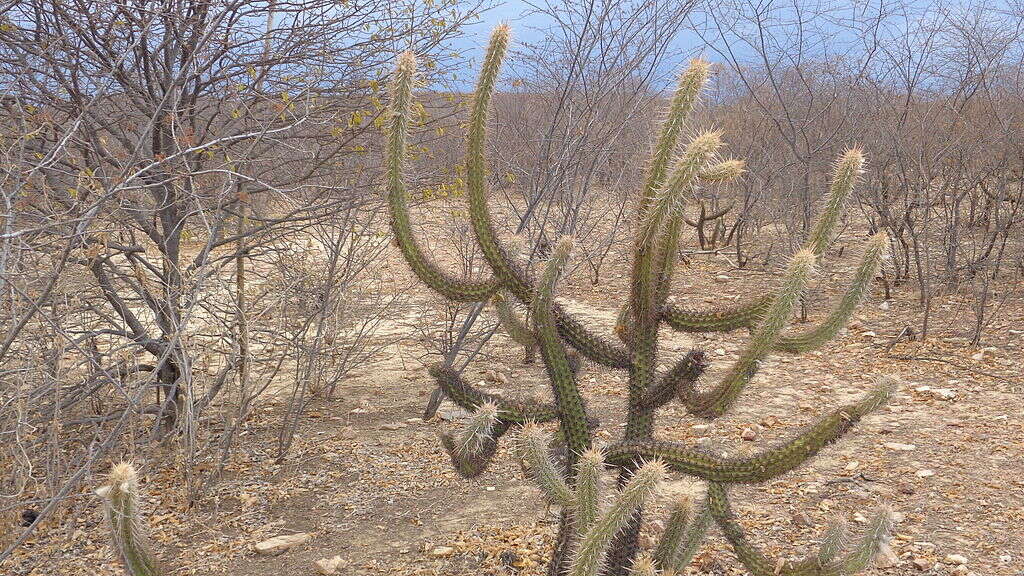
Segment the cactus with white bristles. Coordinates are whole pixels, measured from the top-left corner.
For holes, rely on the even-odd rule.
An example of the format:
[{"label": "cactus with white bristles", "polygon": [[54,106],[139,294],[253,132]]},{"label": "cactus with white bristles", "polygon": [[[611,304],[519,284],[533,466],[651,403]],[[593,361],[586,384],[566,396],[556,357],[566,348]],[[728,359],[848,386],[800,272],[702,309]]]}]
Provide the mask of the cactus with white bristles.
[{"label": "cactus with white bristles", "polygon": [[[396,243],[415,274],[430,287],[455,302],[493,302],[498,318],[515,343],[540,352],[550,386],[549,400],[509,398],[475,389],[451,367],[440,363],[429,370],[445,396],[476,415],[458,438],[442,434],[442,442],[461,474],[471,477],[483,473],[505,431],[522,427],[518,447],[548,499],[561,507],[560,530],[549,570],[550,576],[642,576],[686,569],[712,524],[720,526],[748,569],[761,574],[768,561],[750,546],[729,510],[724,486],[765,482],[793,470],[842,437],[893,394],[894,382],[886,379],[862,399],[836,409],[777,446],[749,456],[723,456],[698,447],[655,439],[655,421],[662,409],[675,402],[691,416],[712,419],[725,415],[762,376],[757,368],[774,354],[803,352],[820,348],[839,334],[869,290],[885,253],[886,237],[872,236],[849,285],[822,322],[799,330],[791,326],[793,312],[802,295],[814,285],[816,264],[826,255],[866,162],[860,149],[846,150],[834,165],[831,184],[802,249],[795,254],[777,281],[749,300],[731,307],[699,309],[671,296],[683,228],[685,203],[702,185],[727,183],[742,176],[746,165],[739,159],[723,159],[724,135],[716,130],[697,132],[686,124],[712,71],[709,62],[695,59],[680,76],[655,142],[639,194],[629,290],[622,297],[614,334],[600,334],[589,322],[572,314],[556,299],[558,283],[570,258],[571,240],[561,239],[540,274],[521,262],[498,231],[489,203],[485,154],[490,104],[511,39],[508,25],[500,25],[491,36],[469,113],[466,198],[473,239],[487,263],[488,273],[466,279],[453,275],[431,260],[415,241],[403,175],[416,61],[409,52],[398,58],[387,117],[387,196]],[[580,357],[627,374],[627,400],[622,433],[600,452],[593,447],[596,422],[577,382]],[[645,505],[666,473],[688,475],[709,483],[708,497],[692,510],[677,504],[655,551],[642,551],[638,541]],[[662,326],[684,332],[717,332],[748,329],[751,333],[738,358],[716,381],[700,383],[709,359],[698,349],[676,358],[666,358],[659,345]],[[845,574],[868,563],[889,527],[881,519],[871,525],[873,530],[849,551],[840,531],[829,534],[819,556],[791,568],[801,574]],[[601,475],[606,468],[616,472],[619,490],[610,506],[601,506]],[[554,441],[538,423],[558,423]],[[528,311],[529,322],[522,320],[515,307]]]},{"label": "cactus with white bristles", "polygon": [[165,572],[150,543],[145,525],[145,520],[140,505],[140,498],[137,474],[133,466],[125,461],[112,467],[107,484],[96,490],[97,495],[103,499],[106,518],[111,531],[113,546],[129,576],[162,576]]}]

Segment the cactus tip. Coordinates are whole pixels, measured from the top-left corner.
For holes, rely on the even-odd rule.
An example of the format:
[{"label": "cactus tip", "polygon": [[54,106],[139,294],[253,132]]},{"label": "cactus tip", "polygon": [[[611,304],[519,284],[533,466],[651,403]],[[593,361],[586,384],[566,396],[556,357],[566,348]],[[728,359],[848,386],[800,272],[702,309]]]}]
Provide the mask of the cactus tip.
[{"label": "cactus tip", "polygon": [[398,55],[396,67],[399,72],[411,74],[415,72],[417,64],[417,59],[415,53],[409,50],[407,50]]}]

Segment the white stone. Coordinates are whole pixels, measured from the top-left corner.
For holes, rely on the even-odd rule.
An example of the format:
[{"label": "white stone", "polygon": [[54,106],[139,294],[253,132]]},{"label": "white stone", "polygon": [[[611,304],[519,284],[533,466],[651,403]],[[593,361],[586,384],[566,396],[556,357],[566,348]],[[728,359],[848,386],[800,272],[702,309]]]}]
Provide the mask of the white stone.
[{"label": "white stone", "polygon": [[912,444],[907,444],[895,442],[886,442],[883,446],[891,450],[900,451],[912,451],[916,449],[916,446]]},{"label": "white stone", "polygon": [[957,565],[967,565],[968,560],[965,556],[957,554],[948,554],[944,559],[944,563],[948,564]]},{"label": "white stone", "polygon": [[256,544],[255,549],[258,554],[267,556],[281,554],[293,547],[306,542],[312,538],[312,534],[308,533],[296,533],[294,534],[277,536]]},{"label": "white stone", "polygon": [[337,555],[331,558],[323,558],[314,562],[314,570],[318,573],[327,576],[337,574],[339,569],[343,565],[343,559]]},{"label": "white stone", "polygon": [[430,551],[429,555],[437,558],[450,556],[455,552],[454,548],[447,546],[436,546]]},{"label": "white stone", "polygon": [[933,470],[927,469],[923,469],[916,472],[916,476],[920,478],[927,478],[932,477],[936,474]]}]

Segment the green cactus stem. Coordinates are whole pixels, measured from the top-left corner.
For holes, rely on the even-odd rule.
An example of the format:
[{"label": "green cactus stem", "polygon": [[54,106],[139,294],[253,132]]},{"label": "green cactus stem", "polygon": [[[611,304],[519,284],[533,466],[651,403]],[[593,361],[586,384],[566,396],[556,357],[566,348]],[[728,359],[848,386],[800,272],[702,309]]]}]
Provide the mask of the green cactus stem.
[{"label": "green cactus stem", "polygon": [[849,576],[866,568],[889,538],[891,530],[891,512],[883,508],[869,521],[866,531],[853,550],[840,558],[823,562],[821,561],[838,550],[831,550],[803,560],[782,562],[771,560],[749,541],[731,509],[725,487],[716,483],[711,483],[708,488],[708,506],[716,522],[722,530],[740,561],[753,576]]},{"label": "green cactus stem", "polygon": [[871,283],[880,268],[888,243],[888,239],[885,233],[878,233],[869,240],[867,249],[855,273],[853,280],[844,295],[835,305],[827,318],[815,327],[793,334],[783,334],[775,344],[775,350],[793,353],[801,353],[817,349],[835,337],[841,329],[845,327],[857,306],[862,302],[867,293]]},{"label": "green cactus stem", "polygon": [[496,280],[472,281],[460,279],[449,275],[431,261],[419,246],[412,231],[403,174],[406,154],[406,145],[416,65],[415,55],[405,51],[399,57],[391,88],[392,99],[388,113],[388,135],[386,155],[387,180],[388,184],[387,193],[391,216],[391,227],[400,250],[418,278],[433,289],[447,298],[461,302],[486,300],[498,287]]},{"label": "green cactus stem", "polygon": [[530,423],[522,428],[519,435],[519,453],[529,466],[532,473],[543,490],[549,501],[567,508],[573,506],[574,496],[563,475],[554,462],[548,449],[550,442],[550,437],[540,428],[534,424]]},{"label": "green cactus stem", "polygon": [[877,386],[860,401],[841,408],[806,429],[793,438],[777,447],[748,458],[720,457],[698,449],[692,449],[668,442],[653,440],[627,441],[613,445],[607,451],[607,461],[613,464],[624,465],[638,458],[660,458],[673,470],[714,482],[731,483],[747,483],[764,482],[795,469],[826,446],[838,440],[866,415],[878,408],[894,393],[896,386],[894,379],[883,378]]},{"label": "green cactus stem", "polygon": [[809,250],[802,250],[794,256],[786,272],[783,283],[765,314],[755,328],[751,339],[722,381],[711,391],[694,393],[687,401],[687,406],[694,415],[711,418],[723,415],[737,398],[756,372],[759,364],[771,351],[783,329],[789,321],[793,309],[814,272],[816,256]]},{"label": "green cactus stem", "polygon": [[455,369],[441,361],[432,365],[428,370],[444,393],[452,402],[464,409],[472,412],[487,403],[493,403],[498,407],[498,419],[512,423],[523,424],[529,421],[538,422],[548,422],[558,419],[558,408],[553,404],[530,399],[510,399],[494,394],[482,392],[464,380]]},{"label": "green cactus stem", "polygon": [[631,518],[636,510],[640,508],[654,493],[668,473],[664,463],[654,460],[637,469],[621,491],[609,506],[582,537],[577,548],[572,555],[569,572],[570,576],[597,576],[603,564],[613,538]]}]

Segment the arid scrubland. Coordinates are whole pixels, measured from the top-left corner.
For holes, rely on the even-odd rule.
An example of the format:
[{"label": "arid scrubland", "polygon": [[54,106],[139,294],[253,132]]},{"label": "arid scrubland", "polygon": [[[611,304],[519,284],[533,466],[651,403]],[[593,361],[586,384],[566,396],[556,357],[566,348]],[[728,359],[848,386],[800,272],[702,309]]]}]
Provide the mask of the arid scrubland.
[{"label": "arid scrubland", "polygon": [[475,21],[489,6],[451,0],[384,2],[56,2],[0,0],[0,574],[331,574],[647,576],[677,574],[829,575],[1020,575],[1024,569],[1024,375],[1024,6],[1013,3],[612,2],[570,0],[533,4],[526,19],[485,32]]}]

